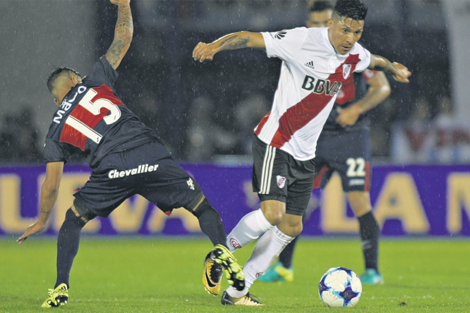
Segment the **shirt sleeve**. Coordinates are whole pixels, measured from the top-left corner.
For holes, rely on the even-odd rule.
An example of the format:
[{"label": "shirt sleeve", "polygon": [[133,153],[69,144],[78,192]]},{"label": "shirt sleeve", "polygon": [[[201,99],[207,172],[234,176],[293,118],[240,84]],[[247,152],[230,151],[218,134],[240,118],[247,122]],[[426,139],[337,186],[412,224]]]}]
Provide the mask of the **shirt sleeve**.
[{"label": "shirt sleeve", "polygon": [[369,51],[361,46],[358,42],[357,44],[356,42],[355,47],[356,52],[353,52],[359,54],[360,61],[358,62],[354,71],[355,72],[362,72],[367,69],[370,65],[371,61],[371,55]]},{"label": "shirt sleeve", "polygon": [[69,149],[64,145],[66,144],[61,144],[57,142],[50,138],[46,138],[45,144],[44,147],[44,161],[45,163],[54,162],[62,162],[67,163],[68,159],[69,159],[72,153],[71,149]]},{"label": "shirt sleeve", "polygon": [[377,75],[378,72],[374,70],[371,70],[367,69],[362,72],[362,75],[366,81],[366,82],[368,81]]},{"label": "shirt sleeve", "polygon": [[98,85],[105,84],[114,89],[114,85],[118,77],[118,74],[114,68],[109,63],[105,56],[102,56],[94,65],[90,73],[84,78],[96,83]]},{"label": "shirt sleeve", "polygon": [[288,62],[294,60],[298,54],[302,47],[308,35],[307,27],[302,27],[293,29],[280,31],[276,32],[262,32],[265,43],[267,55],[269,57],[277,57],[284,61]]}]

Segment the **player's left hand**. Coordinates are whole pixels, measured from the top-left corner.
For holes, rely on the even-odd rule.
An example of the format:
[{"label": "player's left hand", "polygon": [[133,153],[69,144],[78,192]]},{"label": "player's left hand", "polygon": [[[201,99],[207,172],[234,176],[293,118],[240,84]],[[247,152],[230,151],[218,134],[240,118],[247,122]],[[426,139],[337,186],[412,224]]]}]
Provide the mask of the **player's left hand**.
[{"label": "player's left hand", "polygon": [[345,109],[338,108],[337,111],[339,115],[336,120],[337,124],[338,123],[343,127],[351,126],[355,124],[361,113],[362,113],[360,109],[357,105],[353,105]]},{"label": "player's left hand", "polygon": [[409,83],[408,77],[411,76],[411,72],[409,71],[407,67],[399,63],[395,62],[393,62],[394,72],[392,75],[395,80],[399,82],[405,83]]},{"label": "player's left hand", "polygon": [[202,63],[206,60],[212,61],[214,56],[217,52],[214,48],[212,44],[208,44],[201,42],[194,48],[192,56],[194,60],[198,61]]},{"label": "player's left hand", "polygon": [[38,221],[34,223],[29,226],[24,234],[17,239],[18,244],[22,244],[29,236],[35,234],[44,230],[46,225]]}]

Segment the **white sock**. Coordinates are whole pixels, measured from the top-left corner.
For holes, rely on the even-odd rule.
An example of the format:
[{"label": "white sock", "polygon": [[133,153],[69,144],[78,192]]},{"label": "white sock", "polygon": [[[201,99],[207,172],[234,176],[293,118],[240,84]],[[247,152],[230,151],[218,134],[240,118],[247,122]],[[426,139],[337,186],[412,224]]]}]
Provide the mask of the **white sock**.
[{"label": "white sock", "polygon": [[295,237],[289,236],[280,231],[277,226],[276,226],[262,236],[256,244],[252,254],[243,268],[245,275],[245,284],[249,289],[254,282],[254,281],[266,271],[275,258],[277,258],[282,251]]},{"label": "white sock", "polygon": [[226,291],[229,295],[230,296],[234,298],[239,298],[243,297],[248,293],[249,289],[246,285],[242,291],[239,291],[235,288],[233,286],[229,286],[226,290]]},{"label": "white sock", "polygon": [[261,209],[259,209],[245,215],[227,237],[227,245],[231,252],[234,252],[235,250],[245,246],[257,239],[260,235],[271,229],[273,227],[266,218],[263,213]]}]

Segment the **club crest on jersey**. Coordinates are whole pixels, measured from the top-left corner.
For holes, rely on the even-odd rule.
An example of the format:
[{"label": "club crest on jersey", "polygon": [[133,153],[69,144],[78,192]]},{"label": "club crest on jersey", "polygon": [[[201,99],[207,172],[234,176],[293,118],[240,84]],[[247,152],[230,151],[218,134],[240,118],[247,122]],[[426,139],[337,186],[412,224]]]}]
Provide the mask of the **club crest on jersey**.
[{"label": "club crest on jersey", "polygon": [[277,183],[278,187],[282,189],[285,186],[286,178],[282,176],[278,175],[277,176]]},{"label": "club crest on jersey", "polygon": [[349,77],[351,70],[352,65],[350,64],[343,64],[343,78],[346,79]]}]

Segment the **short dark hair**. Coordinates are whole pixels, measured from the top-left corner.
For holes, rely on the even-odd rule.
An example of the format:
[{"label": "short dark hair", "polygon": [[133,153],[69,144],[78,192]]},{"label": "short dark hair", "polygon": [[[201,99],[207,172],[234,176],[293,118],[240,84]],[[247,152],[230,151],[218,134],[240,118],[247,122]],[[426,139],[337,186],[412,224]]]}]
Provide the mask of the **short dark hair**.
[{"label": "short dark hair", "polygon": [[81,77],[79,73],[75,70],[67,67],[58,67],[50,74],[47,80],[47,86],[51,94],[54,88],[55,81],[56,81],[58,77],[65,73],[67,73],[69,75],[73,74],[78,76]]},{"label": "short dark hair", "polygon": [[330,0],[317,0],[319,1],[314,1],[312,5],[309,8],[309,12],[321,12],[329,9],[332,10],[333,10],[333,5]]},{"label": "short dark hair", "polygon": [[368,9],[362,1],[358,0],[338,0],[334,8],[333,15],[337,14],[337,16],[350,18],[354,20],[365,20],[367,13]]}]

